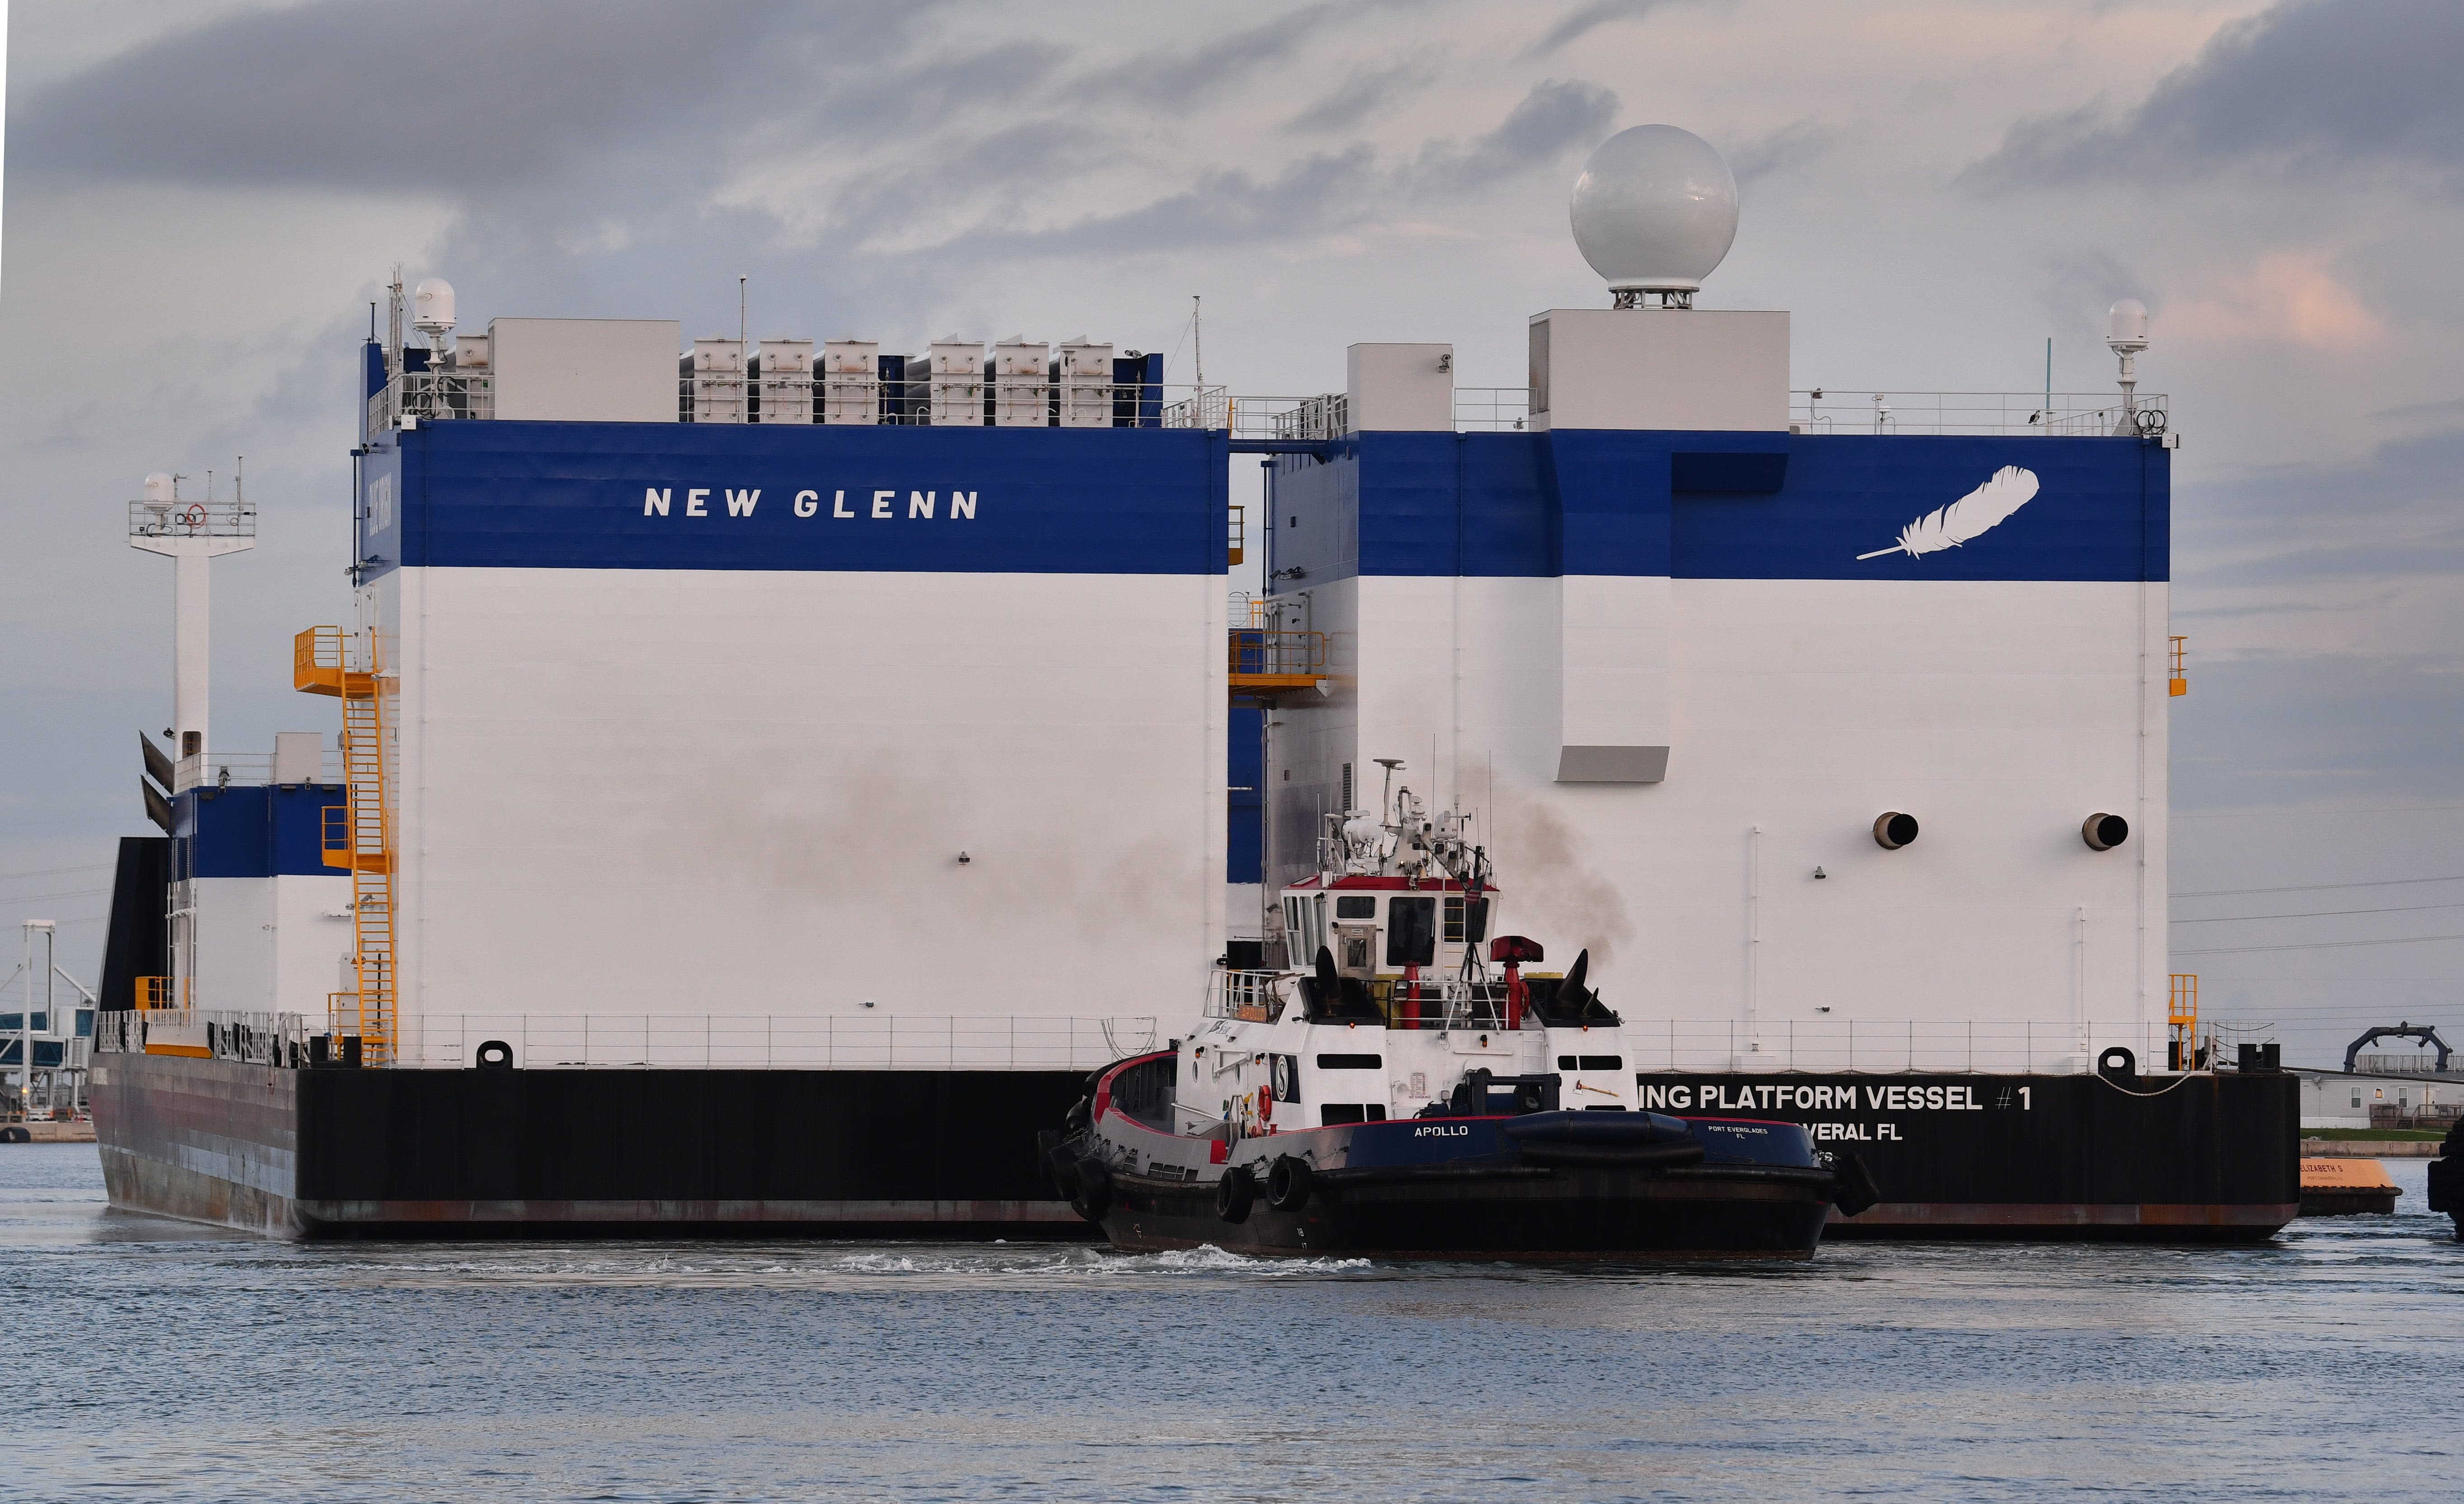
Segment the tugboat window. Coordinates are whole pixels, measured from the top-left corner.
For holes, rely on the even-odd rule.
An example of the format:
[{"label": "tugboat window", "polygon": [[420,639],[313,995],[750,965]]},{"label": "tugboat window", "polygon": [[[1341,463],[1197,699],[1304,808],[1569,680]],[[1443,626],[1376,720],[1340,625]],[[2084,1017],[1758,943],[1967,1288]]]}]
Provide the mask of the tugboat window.
[{"label": "tugboat window", "polygon": [[1435,963],[1437,902],[1434,898],[1398,898],[1390,901],[1385,962],[1391,966],[1429,966]]},{"label": "tugboat window", "polygon": [[1375,917],[1376,900],[1370,896],[1338,896],[1336,902],[1336,917],[1340,919],[1362,919]]},{"label": "tugboat window", "polygon": [[1485,897],[1479,900],[1472,910],[1474,922],[1467,929],[1465,925],[1466,900],[1458,896],[1449,896],[1445,901],[1443,940],[1447,943],[1480,942],[1485,935],[1485,919],[1488,901]]}]

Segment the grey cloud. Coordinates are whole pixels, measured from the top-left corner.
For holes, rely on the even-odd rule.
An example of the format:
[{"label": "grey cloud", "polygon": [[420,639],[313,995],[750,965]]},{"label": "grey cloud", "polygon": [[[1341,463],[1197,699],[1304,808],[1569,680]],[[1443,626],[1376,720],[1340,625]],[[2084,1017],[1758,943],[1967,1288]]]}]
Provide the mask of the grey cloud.
[{"label": "grey cloud", "polygon": [[1191,187],[1134,208],[1032,234],[981,225],[929,252],[934,261],[970,264],[980,259],[1087,253],[1139,253],[1256,242],[1329,232],[1365,222],[1414,197],[1464,192],[1550,161],[1599,139],[1616,114],[1617,96],[1589,82],[1551,79],[1533,88],[1495,128],[1469,142],[1430,142],[1404,167],[1380,171],[1374,149],[1359,143],[1340,153],[1312,153],[1263,180],[1241,168],[1211,171]]},{"label": "grey cloud", "polygon": [[1666,4],[1668,0],[1594,0],[1568,14],[1525,52],[1525,57],[1543,56],[1568,46],[1599,27],[1620,21],[1639,19]]},{"label": "grey cloud", "polygon": [[1734,176],[1742,185],[1818,159],[1829,147],[1836,135],[1832,130],[1810,120],[1800,120],[1759,139],[1738,146],[1725,154]]},{"label": "grey cloud", "polygon": [[1450,142],[1432,143],[1422,149],[1413,174],[1419,187],[1459,192],[1554,160],[1577,147],[1589,148],[1607,134],[1619,107],[1616,94],[1587,81],[1551,79],[1535,86],[1497,127],[1464,146]]},{"label": "grey cloud", "polygon": [[2192,61],[2164,77],[2144,102],[2117,117],[2097,106],[2013,126],[1999,149],[1968,170],[1965,181],[1987,187],[2105,179],[2157,181],[2231,164],[2255,164],[2311,174],[2363,163],[2427,169],[2453,191],[2464,185],[2464,91],[2456,87],[2456,67],[2464,58],[2464,7],[2448,0],[2379,0],[2360,5],[2323,0],[2287,0],[2260,15],[2224,28]]},{"label": "grey cloud", "polygon": [[2355,795],[2451,797],[2455,794],[2455,746],[2464,736],[2464,680],[2447,656],[2385,659],[2323,654],[2313,657],[2258,656],[2195,665],[2189,697],[2174,702],[2170,710],[2174,804],[2183,810],[2277,804]]},{"label": "grey cloud", "polygon": [[1310,37],[1345,17],[1346,7],[1331,3],[1321,4],[1185,50],[1157,50],[1141,54],[1089,75],[1074,91],[1158,103],[1177,104],[1211,94],[1233,84],[1263,66],[1291,57]]},{"label": "grey cloud", "polygon": [[1371,147],[1358,145],[1339,154],[1311,154],[1264,183],[1240,168],[1210,172],[1190,189],[1120,213],[1091,217],[1060,229],[1023,235],[982,227],[935,250],[936,258],[965,260],[989,253],[1009,257],[1093,252],[1136,253],[1281,239],[1335,229],[1360,220],[1382,194]]},{"label": "grey cloud", "polygon": [[2464,576],[2464,427],[2382,442],[2363,460],[2339,464],[2287,464],[2220,481],[2177,488],[2174,520],[2175,558],[2197,561],[2176,571],[2177,582],[2192,593],[2187,608],[2196,609],[2196,591],[2338,580]]},{"label": "grey cloud", "polygon": [[1287,129],[1310,133],[1326,133],[1353,128],[1368,117],[1428,86],[1438,76],[1437,58],[1426,54],[1386,67],[1355,69],[1339,88],[1287,121]]},{"label": "grey cloud", "polygon": [[[743,125],[799,111],[822,74],[882,58],[901,47],[919,7],[890,14],[869,7],[813,8],[774,0],[693,8],[644,0],[428,1],[415,11],[322,0],[286,10],[238,14],[148,42],[12,101],[9,146],[11,169],[55,179],[166,181],[188,185],[279,185],[374,190],[400,188],[473,189],[532,178],[633,144],[703,137],[715,120]],[[429,67],[414,55],[413,15],[420,33],[453,38],[451,59]]]}]

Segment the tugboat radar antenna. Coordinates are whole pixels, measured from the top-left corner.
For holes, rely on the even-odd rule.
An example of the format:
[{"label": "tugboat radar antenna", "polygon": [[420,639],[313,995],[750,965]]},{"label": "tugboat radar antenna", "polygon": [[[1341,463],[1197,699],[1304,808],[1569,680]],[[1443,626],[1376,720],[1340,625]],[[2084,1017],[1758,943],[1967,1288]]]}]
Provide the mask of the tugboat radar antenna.
[{"label": "tugboat radar antenna", "polygon": [[1573,237],[1589,264],[1606,280],[1617,309],[1635,309],[1655,294],[1662,308],[1689,309],[1704,279],[1718,267],[1734,242],[1740,202],[1734,177],[1718,152],[1699,137],[1670,124],[1645,124],[1623,131],[1600,144],[1588,159],[1571,192],[1570,218]]},{"label": "tugboat radar antenna", "polygon": [[1379,814],[1381,821],[1391,817],[1393,806],[1391,798],[1394,774],[1405,766],[1404,760],[1396,758],[1375,758],[1375,762],[1384,770],[1384,782],[1381,791],[1381,806]]}]

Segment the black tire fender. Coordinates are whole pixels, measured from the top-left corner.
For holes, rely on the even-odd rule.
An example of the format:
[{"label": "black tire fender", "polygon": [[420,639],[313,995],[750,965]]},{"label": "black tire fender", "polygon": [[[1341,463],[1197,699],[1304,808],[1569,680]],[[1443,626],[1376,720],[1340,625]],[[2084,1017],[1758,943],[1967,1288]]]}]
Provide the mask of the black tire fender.
[{"label": "black tire fender", "polygon": [[1278,1212],[1296,1212],[1305,1208],[1311,1196],[1313,1176],[1311,1166],[1304,1160],[1287,1154],[1278,1158],[1269,1169],[1266,1185],[1268,1206]]},{"label": "black tire fender", "polygon": [[1257,1186],[1254,1178],[1245,1166],[1233,1166],[1226,1169],[1216,1188],[1216,1209],[1221,1220],[1236,1225],[1246,1222],[1256,1196]]},{"label": "black tire fender", "polygon": [[1079,1159],[1075,1166],[1076,1188],[1070,1199],[1073,1210],[1089,1222],[1100,1222],[1110,1209],[1112,1198],[1112,1185],[1109,1167],[1100,1160],[1089,1156]]},{"label": "black tire fender", "polygon": [[1836,1151],[1834,1203],[1843,1216],[1854,1217],[1880,1202],[1880,1193],[1869,1169],[1853,1148]]}]

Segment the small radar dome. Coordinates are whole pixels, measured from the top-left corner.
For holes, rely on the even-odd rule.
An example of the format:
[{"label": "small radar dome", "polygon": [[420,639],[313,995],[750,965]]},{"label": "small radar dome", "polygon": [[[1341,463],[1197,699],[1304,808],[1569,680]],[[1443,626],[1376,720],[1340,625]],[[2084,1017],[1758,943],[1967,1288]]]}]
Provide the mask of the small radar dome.
[{"label": "small radar dome", "polygon": [[1573,233],[1587,262],[1605,278],[1619,307],[1645,294],[1673,294],[1683,305],[1732,247],[1740,202],[1734,178],[1717,151],[1702,139],[1674,125],[1645,124],[1617,133],[1594,150],[1573,186],[1569,208]]},{"label": "small radar dome", "polygon": [[157,471],[148,474],[143,481],[143,502],[150,507],[168,507],[174,499],[174,478],[167,472]]},{"label": "small radar dome", "polygon": [[417,284],[413,294],[413,326],[425,333],[439,334],[451,330],[456,322],[454,289],[442,278],[427,278]]},{"label": "small radar dome", "polygon": [[2108,317],[2108,344],[2117,351],[2145,349],[2148,344],[2149,315],[2145,303],[2133,298],[2124,298],[2111,305]]}]

